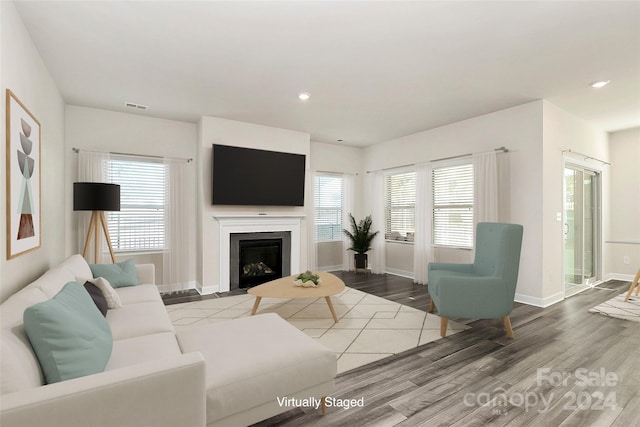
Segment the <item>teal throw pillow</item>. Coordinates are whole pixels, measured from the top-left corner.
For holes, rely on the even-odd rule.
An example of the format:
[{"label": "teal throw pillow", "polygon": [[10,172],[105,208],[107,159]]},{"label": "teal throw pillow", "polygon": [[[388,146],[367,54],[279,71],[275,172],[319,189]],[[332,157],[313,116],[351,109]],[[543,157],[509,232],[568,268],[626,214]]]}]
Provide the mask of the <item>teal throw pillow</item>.
[{"label": "teal throw pillow", "polygon": [[130,259],[123,262],[112,264],[89,264],[94,278],[103,277],[110,283],[113,288],[125,287],[138,285],[139,281],[137,275],[137,270],[133,259]]},{"label": "teal throw pillow", "polygon": [[113,340],[110,328],[105,318],[100,312],[83,286],[74,282],[69,282],[52,299],[28,307],[23,314],[24,327],[44,374],[47,383],[53,383],[97,373],[103,372],[111,355],[113,344]]}]

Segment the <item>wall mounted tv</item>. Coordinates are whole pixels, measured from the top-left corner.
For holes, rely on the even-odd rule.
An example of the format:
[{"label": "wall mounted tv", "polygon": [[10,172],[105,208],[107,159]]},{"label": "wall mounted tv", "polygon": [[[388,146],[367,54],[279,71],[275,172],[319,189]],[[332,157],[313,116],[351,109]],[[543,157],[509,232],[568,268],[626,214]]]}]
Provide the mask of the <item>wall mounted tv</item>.
[{"label": "wall mounted tv", "polygon": [[218,205],[290,206],[304,206],[305,170],[305,155],[270,151],[213,144],[213,165],[212,169],[213,187],[212,205]]}]

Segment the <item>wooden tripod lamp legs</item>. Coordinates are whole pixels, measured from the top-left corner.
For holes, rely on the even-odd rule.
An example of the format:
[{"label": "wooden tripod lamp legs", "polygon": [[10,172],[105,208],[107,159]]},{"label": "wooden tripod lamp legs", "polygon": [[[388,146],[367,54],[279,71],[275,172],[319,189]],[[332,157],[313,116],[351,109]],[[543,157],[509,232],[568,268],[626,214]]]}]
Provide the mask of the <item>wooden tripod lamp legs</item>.
[{"label": "wooden tripod lamp legs", "polygon": [[640,270],[639,268],[637,272],[633,281],[631,284],[624,301],[627,302],[632,293],[635,287],[636,289],[636,297],[640,291],[640,283],[639,285],[640,277]]},{"label": "wooden tripod lamp legs", "polygon": [[86,260],[87,258],[92,233],[94,237],[94,263],[98,264],[99,258],[99,251],[100,247],[99,243],[101,236],[100,230],[101,228],[106,238],[112,262],[115,263],[115,257],[108,230],[106,219],[103,211],[92,211],[88,230],[83,252],[83,256]]}]

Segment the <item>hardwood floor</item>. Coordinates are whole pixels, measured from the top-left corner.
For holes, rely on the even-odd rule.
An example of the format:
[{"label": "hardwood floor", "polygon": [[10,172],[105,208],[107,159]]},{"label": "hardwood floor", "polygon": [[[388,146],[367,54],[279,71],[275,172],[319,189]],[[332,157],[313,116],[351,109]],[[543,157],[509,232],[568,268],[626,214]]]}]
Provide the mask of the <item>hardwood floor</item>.
[{"label": "hardwood floor", "polygon": [[[613,290],[591,289],[545,309],[515,303],[511,317],[516,339],[507,339],[500,320],[463,320],[473,327],[468,330],[339,375],[336,380],[336,390],[332,397],[338,399],[364,399],[364,406],[347,409],[328,408],[325,415],[314,409],[295,409],[257,424],[257,426],[470,426],[624,426],[639,425],[640,415],[640,324],[589,313],[588,309],[624,291],[628,286],[628,282],[609,282],[602,286]],[[337,273],[351,287],[426,311],[429,303],[427,287],[413,284],[412,280],[390,275]]]}]

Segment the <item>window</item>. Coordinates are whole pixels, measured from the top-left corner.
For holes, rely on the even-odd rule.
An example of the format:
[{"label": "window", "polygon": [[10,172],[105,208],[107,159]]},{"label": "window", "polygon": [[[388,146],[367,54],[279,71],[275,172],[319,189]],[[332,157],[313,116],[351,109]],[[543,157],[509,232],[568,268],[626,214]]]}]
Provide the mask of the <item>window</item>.
[{"label": "window", "polygon": [[315,178],[315,189],[314,193],[316,234],[316,241],[337,241],[342,240],[342,206],[343,180],[341,176],[335,175],[317,175]]},{"label": "window", "polygon": [[474,191],[473,164],[458,165],[433,169],[433,244],[438,245],[468,248],[473,247],[473,209]]},{"label": "window", "polygon": [[105,175],[108,182],[120,185],[121,197],[121,211],[108,213],[108,223],[110,238],[115,252],[135,251],[156,251],[166,249],[166,216],[167,188],[166,181],[168,177],[167,165],[161,162],[119,157],[110,159],[105,162]]},{"label": "window", "polygon": [[416,176],[415,172],[407,172],[385,176],[385,238],[391,240],[406,240],[413,241],[413,234],[415,231],[415,208]]}]

